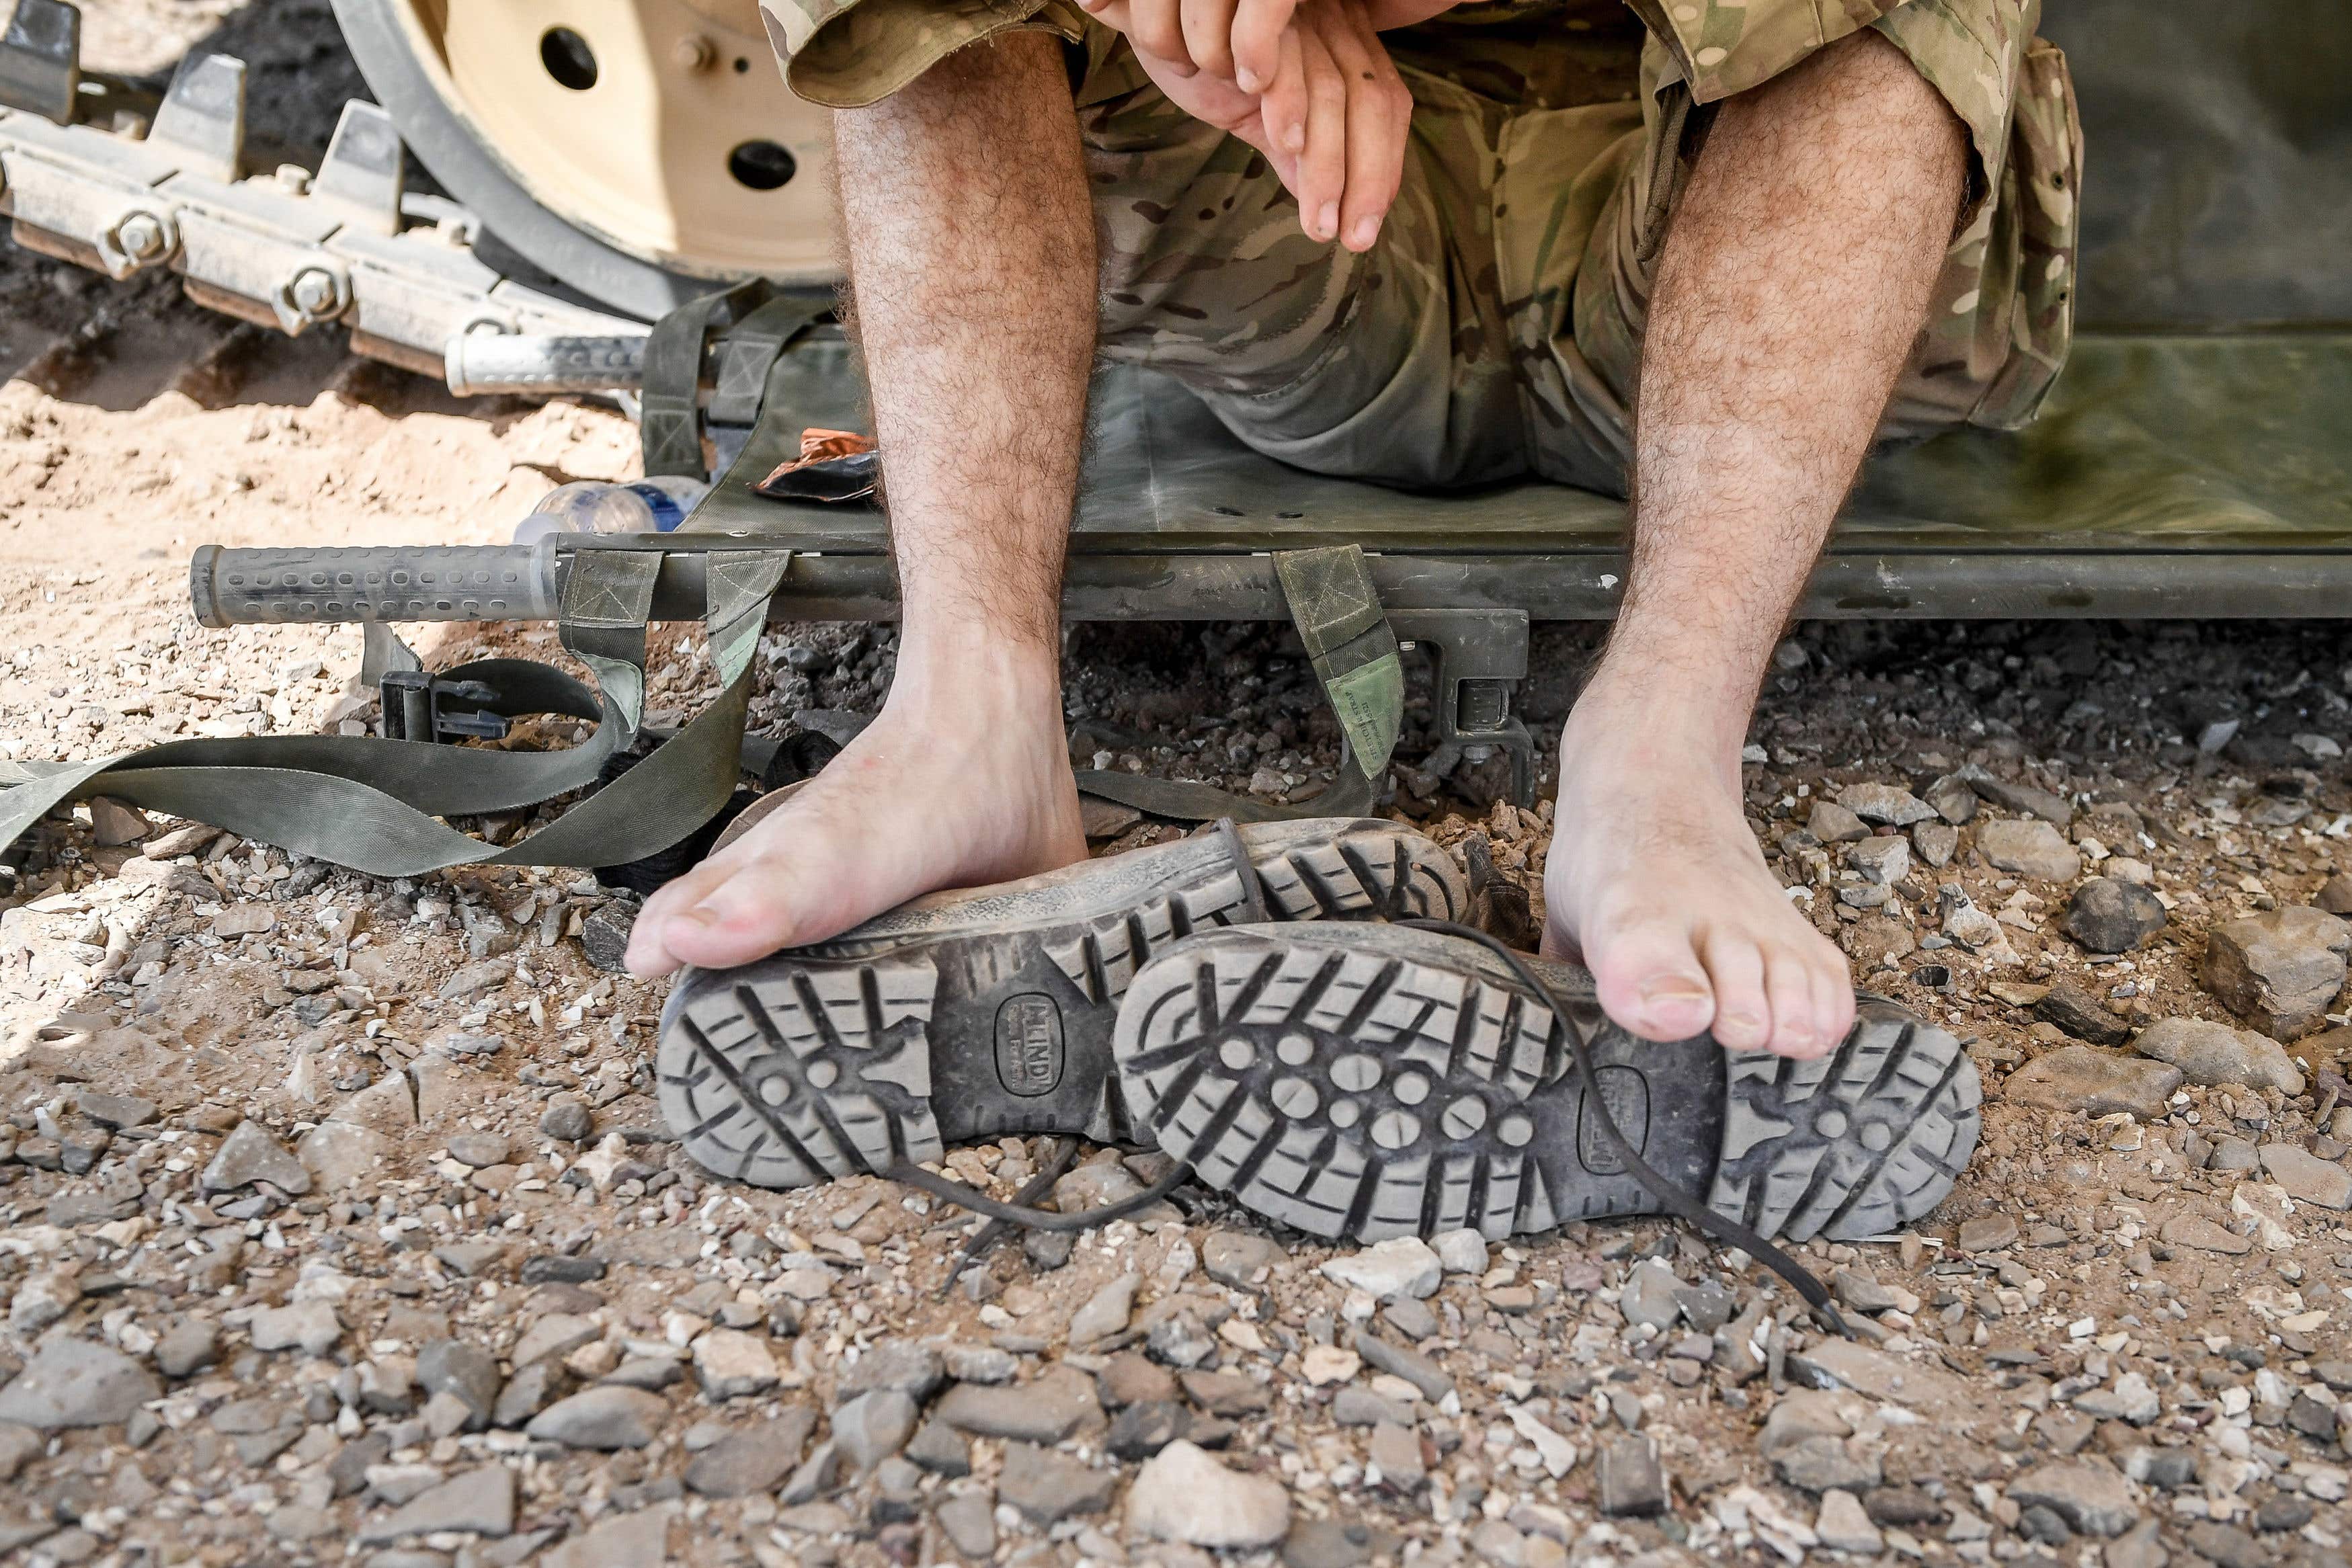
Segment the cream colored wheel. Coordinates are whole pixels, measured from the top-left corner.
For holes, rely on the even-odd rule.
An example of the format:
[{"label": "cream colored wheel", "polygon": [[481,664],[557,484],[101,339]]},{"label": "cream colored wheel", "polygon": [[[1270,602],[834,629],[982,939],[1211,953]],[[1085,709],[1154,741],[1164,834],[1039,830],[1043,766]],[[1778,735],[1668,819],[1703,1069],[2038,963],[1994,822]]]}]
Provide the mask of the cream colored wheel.
[{"label": "cream colored wheel", "polygon": [[582,293],[646,319],[724,280],[756,275],[807,283],[833,277],[827,112],[796,99],[783,84],[752,0],[335,0],[338,18],[361,68],[419,158],[451,194],[478,214],[495,238]]}]

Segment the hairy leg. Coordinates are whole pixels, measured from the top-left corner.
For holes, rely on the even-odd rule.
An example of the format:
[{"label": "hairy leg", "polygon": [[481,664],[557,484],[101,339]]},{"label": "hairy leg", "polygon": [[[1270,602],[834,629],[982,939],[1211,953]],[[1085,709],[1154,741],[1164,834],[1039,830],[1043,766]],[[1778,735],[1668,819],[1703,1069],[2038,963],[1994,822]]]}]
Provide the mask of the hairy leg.
[{"label": "hairy leg", "polygon": [[817,779],[739,841],[649,900],[630,944],[629,965],[638,974],[740,964],[779,948],[820,940],[924,892],[1029,874],[1082,859],[1086,850],[1061,721],[1058,589],[1076,476],[1097,313],[1093,224],[1071,97],[1055,41],[1022,33],[960,51],[882,103],[835,116],[844,227],[886,478],[904,624],[895,680],[882,714]]},{"label": "hairy leg", "polygon": [[1832,1049],[1852,1023],[1851,980],[1841,954],[1795,910],[1767,868],[1743,815],[1739,755],[1768,655],[1805,581],[1920,329],[1964,187],[1962,124],[1889,41],[1864,31],[1720,107],[1662,252],[1643,349],[1635,420],[1635,530],[1627,598],[1603,660],[1573,709],[1563,740],[1559,824],[1546,874],[1552,946],[1582,953],[1611,1017],[1646,1039],[1682,1039],[1711,1027],[1724,1045],[1810,1058]]}]

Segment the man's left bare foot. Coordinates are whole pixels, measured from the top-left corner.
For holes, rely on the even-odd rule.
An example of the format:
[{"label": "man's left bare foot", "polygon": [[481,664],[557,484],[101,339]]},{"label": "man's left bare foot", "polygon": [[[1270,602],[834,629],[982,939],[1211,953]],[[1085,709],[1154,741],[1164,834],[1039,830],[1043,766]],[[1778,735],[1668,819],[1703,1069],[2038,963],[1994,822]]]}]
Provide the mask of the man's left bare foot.
[{"label": "man's left bare foot", "polygon": [[1799,914],[1769,870],[1744,818],[1735,730],[1726,746],[1725,723],[1712,710],[1662,700],[1656,688],[1613,679],[1605,668],[1580,699],[1564,733],[1556,828],[1546,871],[1547,953],[1580,958],[1594,973],[1601,1005],[1613,1020],[1643,1039],[1675,1040],[1709,1030],[1723,1046],[1805,1059],[1825,1055],[1845,1036],[1855,1016],[1850,975],[1842,954]]}]

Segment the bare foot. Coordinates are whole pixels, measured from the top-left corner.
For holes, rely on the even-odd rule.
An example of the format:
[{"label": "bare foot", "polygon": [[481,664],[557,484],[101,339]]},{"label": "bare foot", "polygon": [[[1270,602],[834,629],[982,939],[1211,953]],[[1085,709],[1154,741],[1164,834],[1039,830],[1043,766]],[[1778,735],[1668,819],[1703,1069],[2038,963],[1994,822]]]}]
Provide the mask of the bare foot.
[{"label": "bare foot", "polygon": [[1052,677],[974,668],[950,692],[914,690],[902,678],[880,716],[817,777],[738,841],[655,894],[635,923],[626,958],[632,973],[653,977],[682,967],[732,967],[782,948],[820,941],[929,891],[989,883],[1052,870],[1085,858],[1087,849]]},{"label": "bare foot", "polygon": [[1723,1046],[1808,1060],[1826,1054],[1843,1039],[1854,1018],[1851,977],[1842,954],[1799,914],[1767,866],[1742,811],[1736,733],[1727,747],[1713,718],[1661,701],[1654,690],[1624,690],[1602,672],[1580,699],[1566,727],[1556,830],[1546,869],[1547,950],[1580,958],[1595,975],[1600,1004],[1612,1019],[1636,1035],[1656,1040],[1681,1040],[1709,1030]]}]

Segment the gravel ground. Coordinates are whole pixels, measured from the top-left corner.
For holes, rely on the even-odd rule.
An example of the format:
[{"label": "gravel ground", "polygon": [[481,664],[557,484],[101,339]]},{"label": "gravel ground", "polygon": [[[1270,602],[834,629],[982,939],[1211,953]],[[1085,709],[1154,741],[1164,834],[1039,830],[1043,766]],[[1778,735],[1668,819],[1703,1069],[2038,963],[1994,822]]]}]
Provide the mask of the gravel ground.
[{"label": "gravel ground", "polygon": [[[1983,1145],[1944,1208],[1901,1238],[1803,1249],[1864,1330],[1860,1343],[1823,1341],[1764,1271],[1655,1222],[1338,1252],[1269,1228],[1202,1192],[1063,1245],[1040,1238],[955,1275],[965,1216],[874,1178],[783,1195],[730,1187],[677,1154],[648,1093],[658,988],[595,967],[628,903],[579,873],[488,871],[387,883],[106,805],[43,824],[0,887],[0,1550],[30,1563],[720,1563],[966,1562],[1351,1564],[2001,1560],[2137,1567],[2342,1561],[2352,1407],[2352,1120],[2343,914],[2352,909],[2352,667],[2340,625],[1804,625],[1780,648],[1748,757],[1750,817],[1792,894],[1852,955],[1858,980],[1966,1038],[1988,1088]],[[491,539],[554,482],[629,472],[634,432],[596,406],[456,403],[428,383],[198,312],[161,281],[119,289],[17,252],[0,253],[0,599],[16,632],[0,666],[0,753],[81,757],[168,737],[331,729],[362,711],[352,631],[194,628],[180,567],[194,544]],[[1085,629],[1070,642],[1070,720],[1079,759],[1286,793],[1310,788],[1336,746],[1302,664],[1270,629]],[[217,22],[258,67],[256,121],[294,145],[322,134],[349,78],[320,5],[92,5],[94,54],[147,70]],[[1465,859],[1494,927],[1526,938],[1538,920],[1546,815],[1498,803],[1500,764],[1433,755],[1424,710],[1408,726],[1394,805]],[[887,627],[772,628],[759,721],[877,704],[895,647]],[[1596,640],[1570,627],[1538,634],[1529,716],[1556,721]],[[951,1175],[1009,1197],[1046,1153],[1015,1138],[950,1155]],[[1093,1202],[1157,1175],[1150,1157],[1094,1150],[1061,1196]],[[651,707],[690,710],[708,677],[675,633],[656,660]],[[430,658],[552,647],[528,632],[428,643]],[[1172,831],[1105,817],[1105,852]]]}]

